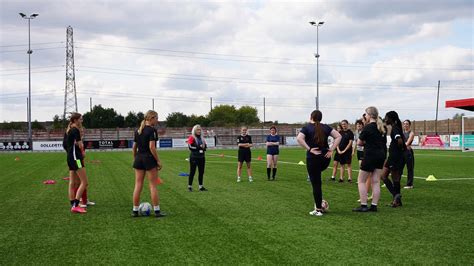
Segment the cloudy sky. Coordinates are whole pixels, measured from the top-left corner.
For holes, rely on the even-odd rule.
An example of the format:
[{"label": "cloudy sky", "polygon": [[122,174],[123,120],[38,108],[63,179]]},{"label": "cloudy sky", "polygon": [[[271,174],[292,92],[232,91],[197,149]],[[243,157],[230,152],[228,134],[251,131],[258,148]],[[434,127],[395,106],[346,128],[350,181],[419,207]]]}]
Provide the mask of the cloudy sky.
[{"label": "cloudy sky", "polygon": [[354,121],[369,104],[379,107],[381,113],[396,109],[402,118],[419,120],[435,118],[437,83],[441,81],[439,118],[450,118],[460,110],[443,108],[445,100],[474,97],[473,80],[473,47],[474,1],[468,0],[337,1],[223,1],[215,2],[193,1],[42,1],[0,0],[0,121],[26,121],[26,99],[28,90],[27,23],[18,13],[40,13],[31,23],[32,63],[32,120],[51,120],[56,113],[62,115],[64,106],[66,29],[69,24],[74,30],[75,74],[79,113],[89,111],[89,102],[113,108],[124,115],[129,111],[145,111],[152,108],[152,98],[162,120],[171,112],[202,115],[209,113],[211,96],[214,104],[252,105],[258,108],[259,116],[263,121],[263,98],[266,102],[266,120],[285,122],[305,121],[315,106],[316,86],[316,29],[308,21],[325,21],[319,29],[319,72],[320,106],[326,123],[346,119]]}]

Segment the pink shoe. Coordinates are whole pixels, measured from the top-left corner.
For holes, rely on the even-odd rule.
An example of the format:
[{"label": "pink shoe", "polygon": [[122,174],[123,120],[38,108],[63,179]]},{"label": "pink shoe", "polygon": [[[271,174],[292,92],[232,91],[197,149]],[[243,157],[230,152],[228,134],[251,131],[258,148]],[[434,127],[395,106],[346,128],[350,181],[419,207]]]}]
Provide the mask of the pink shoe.
[{"label": "pink shoe", "polygon": [[77,207],[73,207],[71,208],[71,212],[76,213],[87,213],[87,210],[78,206]]}]

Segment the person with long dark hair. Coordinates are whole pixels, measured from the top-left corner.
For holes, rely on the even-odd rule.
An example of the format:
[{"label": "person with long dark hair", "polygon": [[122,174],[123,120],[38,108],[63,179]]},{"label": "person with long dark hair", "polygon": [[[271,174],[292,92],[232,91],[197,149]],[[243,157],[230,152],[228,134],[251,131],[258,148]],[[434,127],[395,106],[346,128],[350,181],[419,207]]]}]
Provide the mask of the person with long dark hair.
[{"label": "person with long dark hair", "polygon": [[132,217],[138,217],[139,213],[140,195],[143,187],[145,175],[148,177],[152,204],[155,214],[157,218],[165,216],[161,211],[159,203],[159,197],[157,188],[158,182],[158,171],[162,169],[162,164],[158,156],[156,149],[156,143],[158,139],[158,134],[156,129],[154,128],[158,122],[158,113],[152,110],[146,112],[144,119],[141,123],[139,128],[135,132],[132,152],[134,160],[133,167],[135,170],[135,186],[133,194],[133,202]]},{"label": "person with long dark hair", "polygon": [[[314,202],[314,210],[308,213],[313,216],[322,216],[324,211],[322,207],[322,189],[321,172],[325,170],[329,165],[333,152],[339,144],[341,140],[341,135],[329,126],[321,123],[322,117],[321,111],[315,109],[311,114],[309,123],[304,127],[301,130],[297,137],[297,141],[301,147],[306,148],[306,162],[308,174],[312,185]],[[334,141],[331,147],[329,147],[328,140],[328,136],[333,136]]]},{"label": "person with long dark hair", "polygon": [[403,127],[404,131],[403,132],[405,139],[405,144],[407,148],[404,154],[405,158],[405,162],[407,170],[407,183],[404,189],[412,189],[413,187],[414,175],[414,165],[415,163],[414,152],[411,146],[414,139],[414,134],[411,130],[411,121],[407,119],[403,122]]},{"label": "person with long dark hair", "polygon": [[[277,167],[279,152],[280,137],[277,135],[277,131],[275,126],[271,126],[270,129],[270,135],[268,135],[266,140],[267,152],[267,177],[269,181],[271,180],[275,180],[276,175],[277,171]],[[270,174],[272,174],[272,179],[270,179]]]},{"label": "person with long dark hair", "polygon": [[82,126],[82,115],[79,113],[72,113],[70,117],[63,143],[65,149],[67,153],[67,162],[69,169],[70,175],[68,192],[71,205],[71,212],[76,213],[87,213],[86,209],[79,206],[81,198],[85,189],[88,187],[88,180],[85,169],[84,160],[83,144],[81,136],[80,129]]},{"label": "person with long dark hair", "polygon": [[348,173],[348,182],[351,183],[352,181],[352,145],[354,138],[353,132],[349,129],[347,120],[342,120],[340,124],[342,129],[340,133],[342,137],[341,141],[338,147],[337,146],[337,151],[339,155],[340,171],[340,175],[339,182],[344,182],[344,173],[346,166]]},{"label": "person with long dark hair", "polygon": [[[359,136],[358,145],[363,146],[364,148],[364,155],[360,167],[358,178],[358,187],[360,199],[360,206],[352,210],[356,212],[367,212],[369,211],[376,212],[379,199],[380,199],[380,178],[386,156],[386,141],[385,128],[381,119],[379,119],[377,107],[367,107],[363,117],[367,122]],[[371,181],[373,197],[370,208],[367,205],[368,198],[366,184],[367,178],[372,178],[372,183]]]},{"label": "person with long dark hair", "polygon": [[[381,176],[383,181],[387,188],[393,196],[393,200],[390,205],[394,208],[402,206],[400,185],[400,181],[405,161],[404,158],[404,153],[406,149],[405,139],[403,133],[402,124],[397,113],[394,111],[389,111],[386,115],[384,120],[387,125],[391,126],[391,132],[390,134],[391,140],[389,148],[389,153],[387,161],[385,163],[382,176]],[[391,174],[391,180],[387,177]]]},{"label": "person with long dark hair", "polygon": [[189,157],[190,167],[190,172],[188,180],[188,191],[190,192],[194,191],[192,187],[194,176],[196,172],[196,168],[198,168],[198,175],[199,191],[201,192],[208,191],[203,185],[204,172],[205,168],[205,152],[207,149],[207,144],[205,140],[202,136],[202,130],[200,125],[195,125],[192,129],[192,133],[189,137],[187,143],[188,141],[188,147],[191,152]]}]

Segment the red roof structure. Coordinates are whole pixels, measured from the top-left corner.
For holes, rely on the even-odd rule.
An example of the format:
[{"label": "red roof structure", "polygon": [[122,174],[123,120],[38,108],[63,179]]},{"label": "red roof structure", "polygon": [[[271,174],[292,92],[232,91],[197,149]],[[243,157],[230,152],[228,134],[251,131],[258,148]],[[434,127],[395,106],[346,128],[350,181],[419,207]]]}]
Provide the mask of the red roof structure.
[{"label": "red roof structure", "polygon": [[457,108],[466,110],[470,111],[474,111],[474,98],[465,98],[467,99],[451,100],[445,102],[445,107],[448,108]]}]

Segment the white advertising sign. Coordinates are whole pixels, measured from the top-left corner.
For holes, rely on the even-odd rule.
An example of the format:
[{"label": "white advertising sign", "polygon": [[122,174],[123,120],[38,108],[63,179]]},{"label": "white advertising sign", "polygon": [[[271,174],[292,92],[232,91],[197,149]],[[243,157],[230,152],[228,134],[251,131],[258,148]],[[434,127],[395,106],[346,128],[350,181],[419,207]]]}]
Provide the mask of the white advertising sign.
[{"label": "white advertising sign", "polygon": [[414,136],[414,138],[411,145],[414,146],[418,146],[419,144],[420,137],[418,136]]},{"label": "white advertising sign", "polygon": [[173,147],[176,148],[180,148],[187,147],[187,139],[181,139],[173,138]]},{"label": "white advertising sign", "polygon": [[461,139],[460,135],[449,135],[450,139],[449,144],[450,142],[450,147],[460,147],[461,145]]},{"label": "white advertising sign", "polygon": [[62,141],[34,141],[33,144],[33,150],[38,151],[59,151],[63,150],[63,146]]},{"label": "white advertising sign", "polygon": [[286,145],[291,146],[297,146],[298,144],[296,138],[297,137],[285,137],[286,143]]}]

